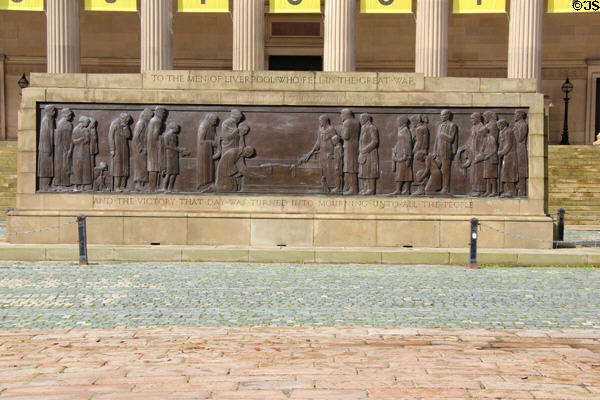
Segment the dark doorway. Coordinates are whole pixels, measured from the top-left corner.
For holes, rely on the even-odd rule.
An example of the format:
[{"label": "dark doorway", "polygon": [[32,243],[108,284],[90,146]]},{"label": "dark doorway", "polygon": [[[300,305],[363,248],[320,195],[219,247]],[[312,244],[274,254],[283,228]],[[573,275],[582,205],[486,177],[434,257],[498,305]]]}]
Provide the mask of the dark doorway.
[{"label": "dark doorway", "polygon": [[599,134],[600,132],[600,78],[596,78],[596,87],[595,108],[595,122],[594,139],[595,141],[595,136]]},{"label": "dark doorway", "polygon": [[323,65],[322,56],[269,56],[269,70],[276,71],[322,71]]}]

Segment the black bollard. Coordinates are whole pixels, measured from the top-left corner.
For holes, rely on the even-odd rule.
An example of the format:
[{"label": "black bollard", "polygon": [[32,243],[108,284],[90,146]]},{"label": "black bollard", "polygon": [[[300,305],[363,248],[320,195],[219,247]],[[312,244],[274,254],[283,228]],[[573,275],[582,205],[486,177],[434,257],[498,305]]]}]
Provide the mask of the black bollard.
[{"label": "black bollard", "polygon": [[564,222],[565,210],[561,207],[558,211],[557,232],[557,240],[560,241],[564,241]]},{"label": "black bollard", "polygon": [[470,241],[470,255],[469,268],[477,268],[477,239],[478,235],[477,231],[478,225],[478,218],[471,218]]},{"label": "black bollard", "polygon": [[82,214],[77,217],[78,224],[79,248],[79,265],[88,265],[87,247],[86,228],[86,217]]}]

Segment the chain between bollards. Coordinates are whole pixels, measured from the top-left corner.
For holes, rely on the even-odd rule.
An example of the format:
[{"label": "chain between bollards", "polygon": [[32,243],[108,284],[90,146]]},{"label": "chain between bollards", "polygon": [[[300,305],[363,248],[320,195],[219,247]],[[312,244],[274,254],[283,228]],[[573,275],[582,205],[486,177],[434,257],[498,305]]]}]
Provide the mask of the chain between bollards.
[{"label": "chain between bollards", "polygon": [[477,233],[479,223],[477,218],[471,218],[470,243],[470,255],[469,268],[477,268],[477,243],[478,231]]},{"label": "chain between bollards", "polygon": [[79,246],[79,265],[88,265],[87,247],[86,228],[86,217],[82,214],[77,217],[78,226]]}]

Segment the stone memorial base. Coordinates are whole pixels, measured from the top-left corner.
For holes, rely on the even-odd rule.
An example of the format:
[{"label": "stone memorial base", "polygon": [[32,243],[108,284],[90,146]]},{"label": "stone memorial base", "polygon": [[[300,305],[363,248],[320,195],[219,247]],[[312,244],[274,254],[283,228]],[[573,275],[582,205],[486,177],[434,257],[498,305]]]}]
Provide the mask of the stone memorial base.
[{"label": "stone memorial base", "polygon": [[[422,74],[362,73],[236,72],[228,71],[165,71],[126,75],[82,74],[31,74],[31,87],[24,90],[19,118],[17,207],[8,217],[8,232],[24,232],[73,221],[78,214],[86,214],[89,244],[338,247],[468,247],[470,219],[476,217],[485,224],[508,234],[488,230],[478,243],[483,248],[550,248],[554,225],[545,210],[545,140],[543,132],[543,96],[535,93],[535,82],[526,80],[459,78],[424,78]],[[107,140],[117,134],[110,120],[127,111],[135,122],[143,108],[162,106],[174,110],[165,124],[173,132],[172,119],[180,124],[179,141],[189,155],[180,150],[175,183],[170,193],[155,192],[146,187],[136,193],[132,175],[121,191],[93,186],[57,186],[44,184],[39,160],[44,120],[48,104],[64,110],[67,106],[74,111],[73,127],[86,115],[97,119],[97,148],[94,167],[106,160],[109,182],[113,168]],[[318,159],[299,160],[311,149],[320,132],[315,112],[329,109],[331,124],[340,132],[339,112],[343,108],[371,114],[379,131],[376,194],[344,195],[323,187]],[[517,109],[526,113],[528,128],[525,151],[528,162],[522,191],[511,196],[473,197],[471,167],[460,156],[466,154],[473,133],[468,115],[492,110],[502,119],[508,120]],[[459,156],[462,177],[453,176],[449,195],[435,191],[421,196],[413,187],[411,195],[394,195],[396,115],[420,112],[432,138],[422,161],[435,160],[434,144],[440,128],[439,108],[448,108],[457,116]],[[250,126],[246,144],[256,150],[243,166],[236,162],[238,185],[225,193],[215,184],[196,190],[197,152],[201,124],[211,106],[224,121],[226,110],[241,109]],[[304,112],[309,118],[288,126],[296,143],[286,147],[285,141],[277,145],[278,131],[258,128],[270,125],[260,120],[257,106],[268,107],[272,114],[278,105],[289,112]],[[57,229],[9,237],[12,243],[74,243],[77,239],[76,225],[66,225]],[[56,116],[54,157],[60,154],[56,142],[61,125]],[[71,178],[82,175],[71,163]],[[225,129],[221,125],[215,133],[222,136]],[[499,163],[497,183],[502,186]],[[131,153],[137,147],[125,142]],[[287,154],[274,157],[280,149]],[[538,240],[522,240],[519,235]]]}]

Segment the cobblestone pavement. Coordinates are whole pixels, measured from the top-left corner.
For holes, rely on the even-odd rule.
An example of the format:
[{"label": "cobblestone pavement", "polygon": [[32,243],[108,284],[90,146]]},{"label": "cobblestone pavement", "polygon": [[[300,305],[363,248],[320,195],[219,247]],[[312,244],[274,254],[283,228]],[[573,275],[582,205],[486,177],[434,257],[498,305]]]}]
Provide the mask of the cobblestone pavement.
[{"label": "cobblestone pavement", "polygon": [[491,268],[472,270],[456,267],[425,267],[350,265],[252,264],[185,263],[169,264],[132,263],[81,267],[72,263],[0,263],[0,329],[114,328],[163,327],[344,326],[474,328],[600,328],[600,269],[586,268]]},{"label": "cobblestone pavement", "polygon": [[83,399],[144,399],[307,399],[337,400],[375,399],[600,399],[600,330],[517,330],[381,328],[174,328],[170,329],[19,331],[0,331],[0,399]]}]

